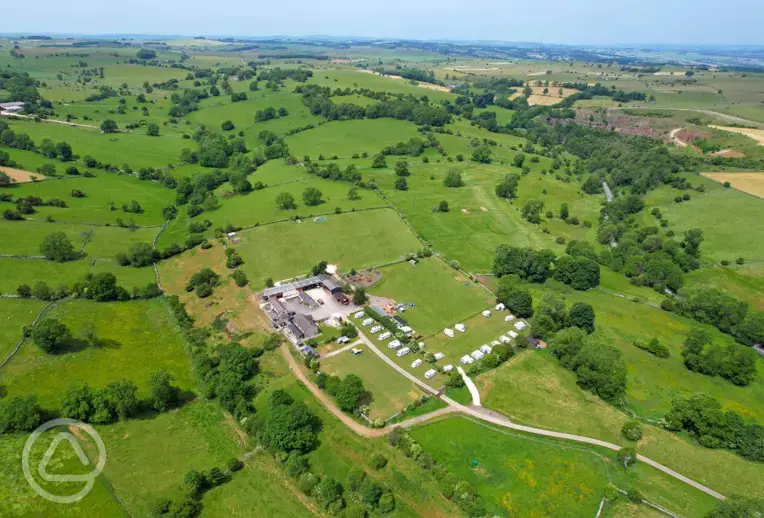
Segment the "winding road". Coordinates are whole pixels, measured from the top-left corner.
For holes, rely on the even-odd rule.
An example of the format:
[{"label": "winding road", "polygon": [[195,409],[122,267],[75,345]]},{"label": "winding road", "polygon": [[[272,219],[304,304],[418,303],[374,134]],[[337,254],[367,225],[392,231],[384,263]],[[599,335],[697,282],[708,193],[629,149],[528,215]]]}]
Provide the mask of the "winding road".
[{"label": "winding road", "polygon": [[[393,425],[408,428],[449,413],[456,412],[499,426],[531,434],[588,444],[616,451],[620,450],[622,446],[594,438],[522,425],[513,422],[505,416],[497,412],[481,407],[463,405],[440,393],[399,366],[389,358],[359,329],[359,339],[365,343],[368,348],[399,373],[413,382],[427,392],[436,396],[448,405],[446,408]],[[310,381],[286,348],[282,347],[282,352],[290,364],[292,371],[331,412],[358,434],[367,437],[380,437],[389,432],[392,427],[376,429],[368,428],[355,421],[336,407],[331,399]],[[647,457],[638,454],[638,460],[717,499],[724,500],[725,496]]]}]

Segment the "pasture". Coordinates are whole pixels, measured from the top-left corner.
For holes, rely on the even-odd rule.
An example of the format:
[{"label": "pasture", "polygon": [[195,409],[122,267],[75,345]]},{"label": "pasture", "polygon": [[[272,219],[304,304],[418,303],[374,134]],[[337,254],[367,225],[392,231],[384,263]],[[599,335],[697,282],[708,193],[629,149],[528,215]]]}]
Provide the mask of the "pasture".
[{"label": "pasture", "polygon": [[0,293],[9,294],[15,294],[18,287],[23,284],[33,286],[39,282],[44,282],[54,289],[61,285],[70,286],[74,283],[82,281],[91,268],[90,260],[84,259],[61,263],[40,259],[20,259],[0,257],[0,270],[3,274],[0,278]]},{"label": "pasture", "polygon": [[733,261],[739,257],[749,260],[758,260],[764,258],[764,228],[759,225],[751,225],[749,221],[760,220],[764,215],[764,205],[759,199],[733,189],[726,189],[716,182],[697,175],[689,175],[692,185],[703,185],[706,193],[692,193],[692,199],[683,203],[675,203],[674,199],[678,191],[664,187],[652,191],[645,197],[646,207],[642,215],[644,224],[655,225],[654,219],[649,213],[653,207],[658,207],[671,228],[680,236],[688,229],[698,227],[704,230],[704,240],[701,246],[701,255],[713,261],[729,260]]},{"label": "pasture", "polygon": [[[77,250],[81,247],[85,240],[90,227],[82,224],[73,224],[51,223],[40,221],[9,221],[2,219],[0,223],[0,254],[35,256],[41,255],[39,248],[45,236],[54,232],[63,232]],[[18,238],[23,235],[23,239]]]},{"label": "pasture", "polygon": [[277,223],[247,230],[239,233],[241,241],[236,247],[245,262],[242,268],[248,276],[254,289],[260,289],[268,277],[277,280],[307,274],[312,266],[323,260],[338,265],[340,271],[346,272],[353,268],[361,269],[397,260],[421,248],[421,244],[400,219],[394,211],[387,209],[365,211],[326,216],[325,221],[317,223],[309,219],[298,222]]},{"label": "pasture", "polygon": [[[17,344],[22,337],[22,326],[31,324],[47,303],[39,300],[23,299],[10,299],[2,298],[0,301],[0,361],[4,360]],[[0,388],[4,385],[0,382]]]},{"label": "pasture", "polygon": [[760,145],[764,145],[764,130],[760,129],[750,128],[740,128],[736,127],[724,126],[711,125],[710,127],[728,132],[740,134],[748,137],[754,140]]},{"label": "pasture", "polygon": [[740,265],[733,264],[727,267],[716,265],[702,268],[690,273],[685,277],[688,286],[701,286],[719,289],[740,300],[747,301],[752,310],[764,311],[764,269],[760,263]]},{"label": "pasture", "polygon": [[731,172],[719,172],[715,173],[702,173],[703,176],[721,184],[729,182],[733,188],[760,198],[764,198],[764,172],[741,172],[737,173]]},{"label": "pasture", "polygon": [[454,474],[470,483],[484,500],[489,511],[498,515],[521,513],[530,516],[587,516],[596,514],[605,487],[609,482],[624,489],[636,488],[649,500],[676,511],[699,515],[709,510],[714,504],[713,498],[699,496],[696,491],[646,466],[639,465],[627,473],[610,461],[611,452],[530,436],[507,430],[494,428],[462,417],[454,417],[423,425],[410,433],[438,462],[443,464]]},{"label": "pasture", "polygon": [[[618,444],[636,446],[624,439],[620,431],[623,424],[630,419],[628,415],[578,387],[574,374],[560,366],[548,352],[531,350],[520,354],[505,364],[476,378],[484,406],[501,412],[517,423],[592,437]],[[755,482],[761,469],[756,463],[747,461],[729,451],[707,449],[697,444],[693,439],[666,431],[659,427],[643,423],[643,439],[636,444],[639,453],[680,472],[724,494],[742,494],[761,497],[764,493]],[[697,498],[701,495],[688,488]]]},{"label": "pasture", "polygon": [[[138,397],[148,397],[148,380],[152,373],[161,368],[173,375],[176,385],[184,390],[192,389],[189,359],[183,348],[182,339],[165,300],[160,298],[146,301],[138,301],[109,303],[84,300],[65,301],[52,308],[45,316],[58,319],[68,326],[75,337],[61,353],[51,355],[43,353],[28,339],[11,361],[0,370],[0,383],[6,387],[8,395],[36,395],[44,408],[57,409],[69,385],[86,382],[93,388],[105,387],[108,383],[125,378],[135,383],[139,388]],[[98,338],[98,345],[88,345],[78,337],[90,325]]]},{"label": "pasture", "polygon": [[414,268],[406,262],[379,269],[383,279],[371,289],[368,293],[394,299],[398,303],[413,303],[416,307],[409,307],[402,315],[417,332],[426,335],[432,334],[463,319],[491,306],[495,302],[492,296],[460,273],[436,258],[422,259]]},{"label": "pasture", "polygon": [[154,238],[161,229],[158,227],[146,227],[133,229],[110,226],[97,226],[92,228],[84,227],[89,233],[84,251],[88,256],[96,258],[113,260],[116,254],[122,252],[126,252],[133,243],[146,243],[151,244]]},{"label": "pasture", "polygon": [[372,420],[385,419],[402,410],[405,406],[421,397],[424,393],[414,384],[403,377],[390,367],[373,352],[364,346],[357,346],[365,352],[355,357],[349,350],[321,361],[321,371],[343,378],[349,374],[358,375],[363,381],[365,387],[370,394],[368,405],[368,417]]}]

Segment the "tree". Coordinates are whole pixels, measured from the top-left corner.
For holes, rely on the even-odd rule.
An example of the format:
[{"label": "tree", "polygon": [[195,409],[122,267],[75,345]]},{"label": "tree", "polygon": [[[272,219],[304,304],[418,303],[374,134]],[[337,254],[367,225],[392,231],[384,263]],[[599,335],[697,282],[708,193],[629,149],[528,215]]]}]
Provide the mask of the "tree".
[{"label": "tree", "polygon": [[3,171],[0,171],[0,187],[8,187],[12,185],[13,181],[9,175]]},{"label": "tree", "polygon": [[595,313],[593,307],[587,303],[579,302],[575,302],[568,312],[568,324],[573,327],[577,327],[584,330],[590,334],[595,331]]},{"label": "tree", "polygon": [[60,161],[67,162],[73,160],[73,151],[71,145],[63,141],[56,144],[56,153],[57,157]]},{"label": "tree", "polygon": [[528,248],[523,248],[511,247],[507,245],[499,245],[496,250],[494,257],[493,268],[493,273],[500,277],[507,275],[517,275],[521,279],[527,281],[540,283],[545,281],[550,275],[552,262],[555,258],[555,254],[548,250],[542,250],[538,251]]},{"label": "tree", "polygon": [[250,351],[235,341],[220,348],[219,353],[221,358],[221,362],[219,368],[220,372],[234,372],[240,379],[245,380],[251,377],[256,372],[256,364]]},{"label": "tree", "polygon": [[358,187],[354,186],[349,189],[348,194],[348,199],[354,201],[360,199],[360,195],[358,193]]},{"label": "tree", "polygon": [[317,206],[323,202],[322,197],[322,193],[317,188],[313,187],[309,187],[304,190],[302,198],[305,205],[310,206]]},{"label": "tree", "polygon": [[373,157],[372,166],[372,168],[379,169],[387,167],[387,166],[384,154],[379,153]]},{"label": "tree", "polygon": [[291,193],[286,192],[282,192],[277,195],[276,199],[276,203],[278,207],[282,210],[288,210],[297,208],[294,198]]},{"label": "tree", "polygon": [[531,199],[526,202],[522,209],[521,213],[522,217],[531,223],[535,224],[539,224],[541,221],[541,213],[544,207],[544,202],[539,200]]},{"label": "tree", "polygon": [[156,58],[156,53],[154,50],[142,48],[137,51],[136,55],[138,59],[145,60],[150,60]]},{"label": "tree", "polygon": [[408,190],[408,187],[406,179],[402,177],[399,177],[395,182],[394,186],[397,190],[401,190],[403,191]]},{"label": "tree", "polygon": [[706,515],[706,518],[756,518],[764,516],[764,499],[740,498],[733,498],[720,501],[710,513]]},{"label": "tree", "polygon": [[35,344],[42,350],[47,353],[53,353],[60,349],[64,344],[72,339],[72,333],[66,325],[55,319],[51,318],[46,318],[37,324],[32,333],[32,338]]},{"label": "tree", "polygon": [[683,244],[685,252],[689,255],[695,257],[699,257],[699,249],[700,245],[703,240],[703,230],[699,228],[693,228],[684,232],[684,239]]},{"label": "tree", "polygon": [[37,428],[41,421],[41,412],[36,396],[15,396],[7,400],[0,401],[0,434],[18,432],[30,432]]},{"label": "tree", "polygon": [[158,124],[154,123],[149,123],[146,128],[146,134],[149,136],[159,136],[160,134],[160,128]]},{"label": "tree", "polygon": [[238,287],[245,287],[248,283],[248,278],[245,273],[240,269],[236,269],[232,275],[234,281]]},{"label": "tree", "polygon": [[643,434],[641,425],[639,421],[634,420],[630,420],[623,424],[621,431],[625,438],[631,441],[638,441],[642,438]]},{"label": "tree", "polygon": [[354,291],[353,296],[353,303],[358,306],[365,304],[368,300],[364,287],[359,287]]},{"label": "tree", "polygon": [[474,149],[470,159],[475,162],[489,164],[492,160],[491,156],[492,154],[490,147],[483,145]]},{"label": "tree", "polygon": [[458,169],[454,168],[450,168],[447,172],[445,179],[443,181],[443,185],[447,187],[457,188],[464,185],[461,175]]},{"label": "tree", "polygon": [[114,274],[109,272],[104,272],[93,275],[87,285],[87,297],[97,301],[129,300],[129,295],[124,288],[118,285]]},{"label": "tree", "polygon": [[554,276],[554,279],[569,285],[577,290],[586,290],[598,286],[600,281],[600,268],[598,263],[592,259],[587,257],[579,257],[563,256],[557,260]]},{"label": "tree", "polygon": [[630,447],[625,447],[618,450],[616,457],[618,464],[622,466],[625,469],[637,463],[637,454],[635,449]]},{"label": "tree", "polygon": [[495,187],[495,192],[497,196],[503,198],[508,199],[512,199],[516,198],[516,194],[520,178],[519,176],[514,174],[505,176],[503,180]]},{"label": "tree", "polygon": [[513,165],[516,167],[521,168],[523,165],[525,161],[526,156],[522,153],[519,153],[513,157]]},{"label": "tree", "polygon": [[49,260],[60,262],[65,262],[76,258],[78,255],[68,237],[62,232],[54,232],[46,236],[40,246],[40,252]]},{"label": "tree", "polygon": [[117,263],[123,266],[130,265],[136,267],[142,267],[151,266],[155,260],[159,259],[159,254],[150,243],[133,243],[129,248],[127,254],[117,254]]},{"label": "tree", "polygon": [[567,203],[562,203],[560,209],[560,219],[565,220],[567,220],[569,216],[569,212],[568,205]]},{"label": "tree", "polygon": [[118,132],[118,126],[115,121],[110,119],[106,119],[101,123],[100,128],[102,132],[107,134],[114,133]]},{"label": "tree", "polygon": [[137,390],[137,386],[130,381],[123,379],[123,380],[112,382],[106,388],[108,399],[113,406],[116,414],[120,419],[126,419],[135,415],[139,408],[139,401],[136,396]]},{"label": "tree", "polygon": [[149,384],[153,405],[157,411],[162,412],[173,406],[177,401],[179,392],[177,387],[172,386],[173,377],[164,370],[161,369],[152,374],[149,380]]},{"label": "tree", "polygon": [[343,410],[347,412],[353,411],[358,405],[360,400],[367,392],[360,377],[354,374],[349,374],[341,381],[337,389],[336,399],[339,407]]},{"label": "tree", "polygon": [[402,177],[407,176],[411,176],[408,167],[408,162],[404,160],[400,160],[396,162],[395,171],[396,175]]},{"label": "tree", "polygon": [[501,302],[514,314],[522,318],[530,317],[533,313],[533,301],[532,296],[529,291],[519,286],[519,279],[515,276],[506,276],[499,279],[499,284],[497,292],[497,299]]},{"label": "tree", "polygon": [[304,403],[300,402],[295,402],[289,405],[279,405],[272,408],[263,431],[263,440],[265,444],[277,450],[289,452],[295,451],[306,453],[312,450],[316,444],[316,436],[314,430],[317,420]]}]

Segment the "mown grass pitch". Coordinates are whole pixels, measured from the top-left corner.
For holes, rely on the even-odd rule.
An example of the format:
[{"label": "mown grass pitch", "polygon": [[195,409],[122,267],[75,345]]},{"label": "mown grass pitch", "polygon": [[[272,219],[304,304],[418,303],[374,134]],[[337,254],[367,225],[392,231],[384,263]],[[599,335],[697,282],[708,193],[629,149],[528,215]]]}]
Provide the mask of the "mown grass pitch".
[{"label": "mown grass pitch", "polygon": [[414,268],[407,262],[386,267],[379,270],[383,279],[369,293],[394,299],[398,303],[413,303],[416,307],[410,307],[399,315],[408,321],[415,331],[424,335],[435,333],[493,305],[495,299],[472,281],[437,258],[422,259]]},{"label": "mown grass pitch", "polygon": [[366,388],[371,394],[372,398],[369,404],[369,418],[373,420],[380,418],[385,419],[400,411],[408,404],[425,394],[412,383],[386,364],[373,352],[361,344],[358,348],[363,350],[362,354],[354,357],[350,350],[321,361],[321,371],[343,378],[349,374],[356,374],[362,379]]},{"label": "mown grass pitch", "polygon": [[241,243],[234,245],[246,262],[241,268],[247,273],[254,290],[262,287],[266,278],[277,280],[307,274],[312,266],[323,260],[338,265],[340,271],[346,272],[353,268],[360,269],[400,259],[423,247],[394,211],[389,209],[372,210],[326,216],[324,222],[315,222],[311,219],[305,219],[301,223],[291,222],[273,224],[240,232]]}]

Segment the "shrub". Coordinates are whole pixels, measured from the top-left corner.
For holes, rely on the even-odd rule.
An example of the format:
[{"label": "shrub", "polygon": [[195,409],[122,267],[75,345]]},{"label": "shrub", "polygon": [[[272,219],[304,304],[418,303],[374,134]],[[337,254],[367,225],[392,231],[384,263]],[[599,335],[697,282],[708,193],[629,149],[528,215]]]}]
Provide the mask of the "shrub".
[{"label": "shrub", "polygon": [[386,466],[388,462],[387,458],[382,455],[378,453],[372,457],[370,462],[373,469],[378,470],[382,469]]},{"label": "shrub", "polygon": [[631,441],[637,441],[641,439],[643,435],[641,424],[637,420],[626,421],[622,427],[621,432],[625,438]]}]

